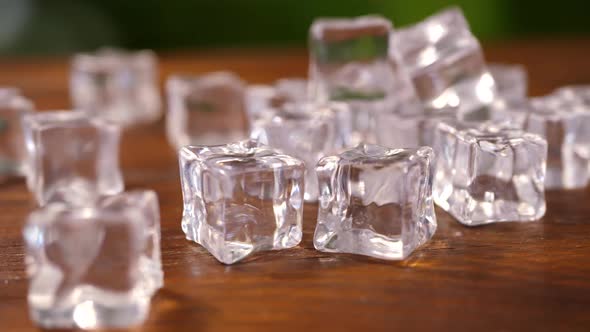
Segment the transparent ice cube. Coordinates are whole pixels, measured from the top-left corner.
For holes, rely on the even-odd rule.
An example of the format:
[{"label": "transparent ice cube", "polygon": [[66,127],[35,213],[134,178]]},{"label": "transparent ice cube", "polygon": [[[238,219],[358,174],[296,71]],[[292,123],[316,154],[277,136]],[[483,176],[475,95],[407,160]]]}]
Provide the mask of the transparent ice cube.
[{"label": "transparent ice cube", "polygon": [[538,134],[546,139],[548,144],[547,172],[545,182],[546,189],[571,189],[587,187],[590,176],[589,172],[590,164],[590,108],[576,100],[569,99],[558,93],[543,97],[531,98],[531,104],[532,110],[529,114],[526,126],[527,131]]},{"label": "transparent ice cube", "polygon": [[285,105],[268,111],[266,115],[254,122],[251,138],[271,147],[278,149],[284,153],[298,158],[304,161],[307,169],[305,179],[305,201],[317,201],[318,192],[317,177],[315,173],[315,166],[321,158],[332,153],[338,148],[336,127],[336,113],[340,111],[337,104],[331,104],[323,105],[307,103]]},{"label": "transparent ice cube", "polygon": [[119,164],[119,150],[120,130],[118,126],[98,118],[90,117],[82,112],[56,111],[35,113],[25,116],[23,123],[27,152],[27,184],[40,206],[52,201],[63,201],[72,204],[84,204],[101,195],[111,195],[121,192],[124,186]]},{"label": "transparent ice cube", "polygon": [[36,323],[45,328],[78,328],[125,327],[141,323],[147,317],[151,297],[163,284],[160,254],[160,222],[157,195],[151,191],[134,191],[102,198],[91,205],[83,207],[72,207],[59,203],[52,203],[30,214],[24,229],[24,238],[27,250],[27,273],[30,279],[28,298],[30,314]]},{"label": "transparent ice cube", "polygon": [[316,249],[328,252],[352,253],[393,260],[404,259],[433,236],[436,229],[436,219],[431,195],[432,181],[432,149],[428,147],[413,149],[390,149],[375,145],[361,145],[337,155],[323,158],[317,165],[320,192],[318,221],[314,237],[314,245]]},{"label": "transparent ice cube", "polygon": [[383,17],[374,15],[351,18],[326,18],[316,19],[311,26],[309,39],[310,49],[309,90],[311,99],[324,102],[330,100],[380,100],[386,98],[393,98],[397,100],[404,100],[416,97],[409,77],[400,62],[399,55],[391,46],[391,41],[393,29],[391,22]]},{"label": "transparent ice cube", "polygon": [[16,176],[24,176],[26,171],[25,167],[26,153],[24,135],[22,129],[22,119],[26,114],[30,114],[33,110],[33,104],[21,95],[18,89],[5,87],[7,88],[0,87],[0,183]]},{"label": "transparent ice cube", "polygon": [[258,251],[283,249],[294,247],[302,240],[302,216],[304,196],[304,179],[305,167],[303,161],[280,153],[268,147],[260,146],[256,141],[242,141],[226,145],[210,146],[188,146],[181,149],[179,159],[184,206],[182,224],[182,228],[187,238],[202,245],[219,261],[226,264],[232,264]]},{"label": "transparent ice cube", "polygon": [[439,123],[435,137],[435,151],[437,155],[436,174],[434,184],[434,198],[436,203],[463,224],[470,226],[506,221],[529,221],[541,219],[546,210],[544,190],[545,166],[547,155],[547,142],[538,135],[527,133],[519,129],[487,122],[482,123],[450,122]]},{"label": "transparent ice cube", "polygon": [[193,144],[223,144],[247,138],[247,128],[245,92],[245,84],[239,77],[232,73],[226,72],[213,72],[198,77],[186,76],[173,76],[167,80],[168,110],[166,121],[167,136],[172,145],[178,148]]},{"label": "transparent ice cube", "polygon": [[431,16],[416,24],[402,29],[398,29],[393,38],[394,46],[399,53],[411,77],[418,96],[422,101],[427,109],[434,111],[452,108],[456,109],[459,115],[471,118],[487,118],[487,106],[494,100],[496,93],[494,80],[487,69],[481,47],[477,39],[473,36],[461,10],[455,7],[451,7]]},{"label": "transparent ice cube", "polygon": [[524,66],[515,64],[504,64],[494,63],[488,65],[488,69],[496,84],[497,92],[497,97],[504,99],[517,100],[523,100],[527,98],[528,78],[526,69]]},{"label": "transparent ice cube", "polygon": [[147,51],[128,52],[110,49],[103,49],[93,54],[77,54],[72,61],[70,91],[74,108],[125,126],[156,121],[161,116],[162,108],[157,75],[157,59],[155,53]]}]

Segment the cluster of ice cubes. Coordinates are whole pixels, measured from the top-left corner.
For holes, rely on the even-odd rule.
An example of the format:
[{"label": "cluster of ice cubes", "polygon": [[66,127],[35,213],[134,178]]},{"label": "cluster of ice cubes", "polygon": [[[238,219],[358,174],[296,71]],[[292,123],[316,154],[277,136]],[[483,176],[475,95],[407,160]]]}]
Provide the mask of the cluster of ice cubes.
[{"label": "cluster of ice cubes", "polygon": [[[538,220],[545,214],[545,189],[585,188],[590,177],[590,86],[564,87],[544,97],[527,98],[527,76],[523,66],[486,63],[481,46],[460,9],[451,7],[410,26],[396,29],[390,20],[380,16],[315,19],[309,30],[309,78],[285,78],[268,85],[249,85],[231,72],[170,76],[166,83],[167,104],[166,133],[171,145],[178,150],[183,202],[182,229],[188,239],[199,243],[221,262],[232,265],[258,251],[294,248],[302,240],[303,207],[317,201],[318,215],[313,245],[324,252],[352,253],[393,260],[404,259],[433,236],[437,226],[434,202],[463,224],[471,226],[497,222]],[[29,301],[32,318],[43,327],[125,327],[145,320],[151,297],[163,284],[160,253],[159,209],[157,195],[150,190],[125,192],[118,154],[121,127],[157,121],[163,111],[157,81],[157,60],[154,53],[102,50],[94,54],[76,55],[72,61],[70,91],[75,111],[34,112],[33,105],[14,88],[0,88],[0,181],[26,175],[28,188],[41,207],[30,214],[24,231],[30,280]]]},{"label": "cluster of ice cubes", "polygon": [[[314,244],[319,251],[354,253],[388,259],[402,259],[433,236],[436,228],[432,190],[437,203],[465,224],[472,225],[497,221],[538,219],[545,212],[544,183],[546,153],[542,138],[522,131],[496,130],[493,117],[505,123],[511,105],[526,102],[526,74],[520,65],[486,65],[480,44],[472,33],[460,9],[450,8],[409,27],[395,29],[389,20],[380,16],[316,19],[309,28],[309,79],[287,78],[268,85],[244,85],[236,78],[226,79],[225,88],[236,87],[233,96],[237,99],[243,98],[249,126],[249,141],[234,142],[233,134],[213,145],[197,130],[185,134],[193,139],[179,152],[184,198],[183,229],[190,240],[200,243],[223,263],[232,263],[257,250],[291,247],[300,240],[301,229],[294,231],[288,246],[277,245],[277,239],[284,239],[284,223],[301,228],[301,220],[291,222],[293,216],[301,216],[303,202],[319,204]],[[168,130],[174,146],[183,132],[178,132],[175,117],[180,113],[178,105],[190,104],[187,97],[183,103],[176,98],[180,89],[174,89],[175,78],[168,80],[170,111]],[[292,175],[291,166],[278,162],[285,154],[304,164],[304,181],[287,179],[277,183],[282,173]],[[193,79],[199,81],[218,82],[220,73],[212,73]],[[225,121],[238,133],[243,130],[240,122]],[[265,170],[271,154],[276,161],[272,172]],[[234,227],[238,210],[243,229],[238,233]],[[460,166],[472,172],[452,179]],[[203,93],[203,88],[196,85],[191,90],[196,95]],[[224,114],[224,107],[217,107],[215,118]],[[456,130],[442,133],[452,123]],[[475,157],[479,165],[468,165]]]},{"label": "cluster of ice cubes", "polygon": [[160,253],[160,225],[157,193],[149,190],[125,192],[118,156],[120,133],[120,127],[111,122],[84,112],[60,111],[32,112],[24,116],[22,125],[27,155],[25,164],[28,187],[40,206],[29,215],[23,232],[27,251],[27,271],[30,278],[30,285],[28,297],[31,317],[41,326],[49,328],[82,328],[125,327],[143,322],[147,316],[151,297],[163,284]]},{"label": "cluster of ice cubes", "polygon": [[149,313],[151,297],[163,284],[160,251],[160,220],[157,194],[150,190],[124,191],[123,177],[119,164],[120,127],[155,121],[161,113],[160,99],[155,72],[157,68],[155,54],[147,51],[132,53],[109,50],[74,57],[72,63],[71,92],[76,111],[35,111],[32,103],[15,88],[0,88],[0,180],[4,182],[17,177],[26,177],[26,185],[39,206],[28,216],[23,233],[25,242],[27,272],[30,279],[28,298],[31,319],[44,328],[91,328],[126,327],[142,323]]}]

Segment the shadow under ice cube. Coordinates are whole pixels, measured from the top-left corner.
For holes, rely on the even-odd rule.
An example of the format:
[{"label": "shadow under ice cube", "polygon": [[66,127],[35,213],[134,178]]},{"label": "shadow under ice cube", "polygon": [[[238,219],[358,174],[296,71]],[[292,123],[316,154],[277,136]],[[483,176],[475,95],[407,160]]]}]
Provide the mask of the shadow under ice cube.
[{"label": "shadow under ice cube", "polygon": [[27,250],[26,263],[30,281],[28,299],[31,318],[44,328],[74,328],[126,327],[143,322],[147,316],[152,295],[163,285],[160,252],[160,221],[157,195],[151,191],[133,191],[117,195],[105,197],[86,207],[69,207],[61,203],[53,203],[31,213],[24,229],[24,238]]},{"label": "shadow under ice cube", "polygon": [[413,149],[390,149],[374,145],[360,145],[337,156],[324,157],[317,166],[320,193],[318,219],[314,237],[314,245],[316,249],[328,252],[353,253],[391,260],[404,259],[433,236],[436,229],[436,219],[431,195],[432,183],[432,149],[428,147]]},{"label": "shadow under ice cube", "polygon": [[436,204],[448,212],[462,224],[470,226],[507,221],[530,221],[540,219],[546,211],[544,183],[547,153],[547,142],[539,136],[502,125],[482,123],[445,122],[438,125],[435,137],[435,150],[437,154],[436,174],[434,185],[434,197]]},{"label": "shadow under ice cube", "polygon": [[302,216],[304,196],[304,182],[305,166],[301,160],[282,154],[268,147],[260,146],[256,141],[242,141],[226,145],[210,146],[187,146],[180,150],[179,159],[184,206],[182,224],[182,229],[188,239],[196,242],[203,246],[219,261],[226,264],[232,264],[258,251],[283,249],[294,247],[302,240]]}]

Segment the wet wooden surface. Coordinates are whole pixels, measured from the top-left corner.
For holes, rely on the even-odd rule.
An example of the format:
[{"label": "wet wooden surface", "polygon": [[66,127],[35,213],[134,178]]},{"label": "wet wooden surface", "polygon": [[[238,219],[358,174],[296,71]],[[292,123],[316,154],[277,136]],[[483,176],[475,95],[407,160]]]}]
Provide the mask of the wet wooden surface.
[{"label": "wet wooden surface", "polygon": [[[548,214],[539,222],[498,224],[475,228],[462,227],[437,208],[439,227],[433,239],[404,262],[385,262],[352,255],[331,255],[314,251],[312,241],[317,205],[305,205],[304,239],[301,245],[291,250],[258,254],[245,262],[230,266],[221,265],[201,247],[184,239],[180,226],[181,198],[176,157],[167,143],[162,123],[126,131],[121,156],[127,188],[151,188],[158,192],[161,206],[163,263],[165,272],[165,287],[154,297],[149,318],[145,324],[134,329],[138,331],[289,331],[311,330],[407,331],[418,330],[498,331],[590,331],[590,189],[548,192]],[[28,319],[26,299],[27,281],[25,275],[21,231],[26,215],[34,206],[22,180],[0,185],[0,331],[35,331],[35,327]],[[590,83],[590,40],[497,43],[485,46],[488,61],[526,64],[530,74],[531,93],[536,96],[563,84]],[[306,72],[306,56],[303,50],[225,50],[161,56],[161,74],[163,78],[174,72],[198,73],[223,69],[234,70],[250,82],[268,82],[282,76],[303,76]],[[17,85],[43,109],[69,108],[66,58],[54,59],[0,59],[0,85]]]}]

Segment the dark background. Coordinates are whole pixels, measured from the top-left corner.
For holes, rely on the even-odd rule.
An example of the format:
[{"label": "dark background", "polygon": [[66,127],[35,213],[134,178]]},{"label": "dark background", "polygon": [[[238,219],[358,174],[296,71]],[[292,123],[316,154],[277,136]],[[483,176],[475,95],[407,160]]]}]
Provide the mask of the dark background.
[{"label": "dark background", "polygon": [[589,1],[573,0],[551,1],[490,0],[465,0],[453,1],[431,0],[170,0],[0,0],[0,55],[31,55],[64,54],[84,50],[90,50],[106,45],[128,48],[149,48],[166,51],[187,49],[274,46],[305,46],[308,28],[313,19],[320,16],[353,16],[372,13],[378,13],[391,18],[396,26],[402,26],[419,20],[442,8],[455,4],[462,7],[476,35],[484,41],[493,40],[544,38],[567,38],[588,35],[590,31]]}]

